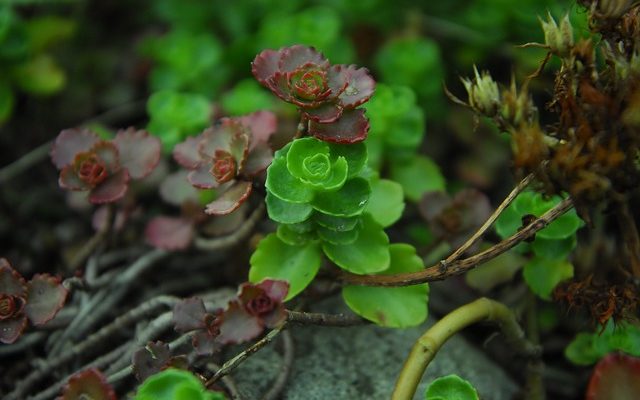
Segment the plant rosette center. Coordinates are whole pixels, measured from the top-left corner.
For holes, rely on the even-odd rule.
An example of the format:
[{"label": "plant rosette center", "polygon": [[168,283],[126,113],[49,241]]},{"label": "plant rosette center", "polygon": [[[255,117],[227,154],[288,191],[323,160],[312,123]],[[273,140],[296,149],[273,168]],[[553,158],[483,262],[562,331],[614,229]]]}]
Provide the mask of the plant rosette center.
[{"label": "plant rosette center", "polygon": [[344,156],[335,156],[328,144],[314,138],[303,138],[293,142],[286,155],[287,167],[292,176],[317,189],[330,190],[336,190],[343,186],[348,176],[348,164]]},{"label": "plant rosette center", "polygon": [[277,304],[275,304],[273,300],[264,293],[263,293],[248,301],[245,305],[246,311],[255,316],[259,317],[263,317],[269,314],[276,308]]},{"label": "plant rosette center", "polygon": [[304,101],[316,102],[324,100],[331,94],[331,91],[328,87],[326,71],[318,69],[313,66],[306,66],[295,71],[290,74],[288,84],[293,95],[298,99]]},{"label": "plant rosette center", "polygon": [[83,152],[76,155],[74,162],[75,170],[78,176],[83,182],[92,187],[94,187],[101,183],[110,175],[105,161],[94,152]]},{"label": "plant rosette center", "polygon": [[14,295],[4,294],[0,294],[0,320],[4,320],[14,318],[19,315],[22,311],[25,305],[26,301],[23,297]]},{"label": "plant rosette center", "polygon": [[221,150],[216,150],[211,168],[211,172],[215,178],[217,182],[221,184],[227,182],[231,180],[236,177],[236,172],[237,164],[232,154],[228,152]]}]

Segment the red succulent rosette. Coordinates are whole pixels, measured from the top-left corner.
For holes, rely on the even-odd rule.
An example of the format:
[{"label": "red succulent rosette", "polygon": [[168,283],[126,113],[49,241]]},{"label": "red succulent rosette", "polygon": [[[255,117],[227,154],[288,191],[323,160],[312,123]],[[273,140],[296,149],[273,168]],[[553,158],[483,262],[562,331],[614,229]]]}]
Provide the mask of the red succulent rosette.
[{"label": "red succulent rosette", "polygon": [[215,215],[224,215],[235,211],[250,195],[252,188],[252,180],[266,169],[272,160],[273,153],[268,143],[269,137],[276,131],[277,121],[273,112],[259,111],[242,117],[232,118],[223,118],[215,125],[197,136],[189,138],[175,147],[173,154],[178,163],[191,171],[188,176],[189,183],[200,189],[216,188],[220,196],[207,205],[205,213]]},{"label": "red succulent rosette", "polygon": [[295,45],[277,50],[265,50],[256,56],[252,64],[252,71],[256,79],[284,101],[297,105],[305,117],[309,119],[309,133],[322,140],[341,143],[354,143],[365,140],[370,124],[364,115],[364,110],[355,109],[370,99],[375,89],[375,82],[366,68],[359,68],[353,65],[331,65],[322,53],[318,52],[312,47]]},{"label": "red succulent rosette", "polygon": [[96,204],[109,203],[121,199],[126,193],[130,179],[140,179],[148,176],[159,162],[161,146],[158,139],[149,135],[146,131],[137,131],[132,128],[118,131],[114,139],[110,141],[102,140],[94,132],[84,129],[68,129],[61,132],[56,139],[51,153],[52,161],[60,171],[59,184],[62,188],[79,191],[89,191],[89,202]]},{"label": "red succulent rosette", "polygon": [[57,313],[63,306],[68,292],[60,283],[60,279],[51,276],[47,274],[37,274],[28,282],[14,269],[6,259],[0,257],[0,342],[8,344],[15,342],[27,326],[28,321],[37,326],[42,325],[54,318]]}]

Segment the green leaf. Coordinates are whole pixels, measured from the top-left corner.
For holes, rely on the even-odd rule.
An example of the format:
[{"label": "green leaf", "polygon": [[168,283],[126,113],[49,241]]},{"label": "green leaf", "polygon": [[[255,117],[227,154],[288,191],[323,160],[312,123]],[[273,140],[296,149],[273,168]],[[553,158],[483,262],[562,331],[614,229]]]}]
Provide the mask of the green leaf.
[{"label": "green leaf", "polygon": [[498,235],[503,239],[507,238],[517,232],[522,225],[521,214],[515,210],[513,203],[503,211],[500,215],[496,221],[495,225],[495,229]]},{"label": "green leaf", "polygon": [[322,258],[318,244],[311,242],[301,246],[292,246],[283,242],[276,234],[272,233],[260,241],[250,260],[251,267],[249,273],[249,281],[256,283],[267,278],[287,281],[290,286],[289,291],[285,300],[293,298],[309,285],[319,270]]},{"label": "green leaf", "polygon": [[277,229],[276,233],[279,239],[285,243],[292,246],[298,246],[303,245],[317,238],[314,231],[306,232],[298,230],[296,224],[280,224]]},{"label": "green leaf", "polygon": [[76,29],[76,23],[73,19],[59,17],[52,15],[47,15],[30,19],[25,23],[25,27],[29,41],[30,48],[32,52],[37,53],[41,52],[49,47],[65,40],[72,36]]},{"label": "green leaf", "polygon": [[[518,195],[512,205],[514,210],[518,213],[520,217],[529,214],[539,217],[562,201],[561,196],[554,196],[546,200],[542,194],[531,191],[526,191]],[[545,228],[536,233],[536,237],[540,237],[544,239],[566,239],[575,233],[584,223],[578,216],[574,208],[559,217]]]},{"label": "green leaf", "polygon": [[574,234],[564,239],[546,239],[536,236],[535,240],[531,244],[531,248],[535,255],[542,258],[560,260],[566,259],[569,254],[573,251],[577,244],[577,236]]},{"label": "green leaf", "polygon": [[[427,307],[429,288],[427,283],[417,285],[401,287],[381,287],[347,286],[342,289],[343,298],[348,306],[359,315],[379,325],[389,327],[402,328],[419,325],[426,319],[428,311]],[[390,256],[390,266],[382,274],[390,274],[416,272],[425,269],[422,260],[416,254],[415,248],[407,244],[393,244],[388,247]]]},{"label": "green leaf", "polygon": [[235,116],[239,116],[261,110],[268,110],[273,111],[275,108],[274,97],[269,93],[254,79],[245,79],[236,84],[233,88],[222,96],[221,102],[224,109],[228,115]]},{"label": "green leaf", "polygon": [[310,185],[316,189],[329,190],[335,190],[341,187],[347,178],[348,172],[348,161],[343,157],[330,157],[330,149],[328,144],[312,137],[308,137],[294,140],[291,145],[287,154],[287,168],[292,175],[305,183]]},{"label": "green leaf", "polygon": [[333,262],[340,267],[353,273],[360,274],[369,274],[384,271],[389,267],[390,259],[388,238],[381,226],[376,223],[368,214],[364,214],[362,218],[363,225],[356,241],[347,245],[337,245],[326,242],[322,245],[325,255]]},{"label": "green leaf", "polygon": [[147,129],[160,138],[166,152],[171,151],[176,144],[181,141],[189,135],[195,135],[210,124],[211,108],[209,101],[206,97],[196,94],[175,92],[175,91],[166,90],[157,92],[151,95],[147,103],[147,110],[150,116],[150,120]]},{"label": "green leaf", "polygon": [[508,251],[471,270],[465,274],[465,280],[469,286],[484,293],[488,292],[499,285],[510,281],[513,277],[522,267],[526,260],[523,256],[514,251]]},{"label": "green leaf", "polygon": [[589,333],[579,333],[567,347],[565,350],[565,356],[573,363],[577,365],[583,365],[585,366],[593,364],[599,360],[604,355],[594,349],[594,335]]},{"label": "green leaf", "polygon": [[64,72],[50,55],[41,54],[24,63],[17,65],[12,70],[12,74],[14,81],[22,90],[35,95],[42,95],[44,96],[53,94],[61,90],[64,86],[66,82],[66,76]]},{"label": "green leaf", "polygon": [[225,396],[221,393],[208,391],[200,380],[189,371],[170,368],[151,376],[144,381],[139,387],[137,393],[134,397],[134,400],[224,400]]},{"label": "green leaf", "polygon": [[358,226],[353,229],[346,231],[348,230],[339,231],[323,227],[319,225],[316,229],[319,238],[325,242],[338,245],[347,245],[353,243],[358,238],[360,230]]},{"label": "green leaf", "polygon": [[476,389],[467,381],[454,374],[442,377],[436,379],[430,384],[425,393],[425,400],[478,400],[479,398]]},{"label": "green leaf", "polygon": [[348,178],[352,178],[361,172],[367,162],[367,146],[362,142],[352,144],[345,144],[329,143],[331,155],[332,157],[337,159],[344,156],[348,164]]},{"label": "green leaf", "polygon": [[364,211],[372,215],[374,220],[385,228],[390,226],[400,219],[405,206],[402,187],[399,183],[389,180],[383,179],[379,179],[372,182],[371,189],[372,187],[371,197]]},{"label": "green leaf", "polygon": [[317,193],[312,202],[313,207],[317,210],[323,213],[335,216],[344,217],[349,217],[358,215],[362,213],[369,199],[371,192],[371,188],[367,180],[360,178],[354,178],[349,180],[338,190],[334,192],[323,192]]},{"label": "green leaf", "polygon": [[579,333],[569,345],[565,349],[565,356],[572,362],[577,365],[589,365],[593,364],[610,352],[621,351],[630,355],[640,357],[640,326],[630,323],[616,324],[610,319],[605,328],[602,332],[590,333]]},{"label": "green leaf", "polygon": [[308,219],[313,211],[313,208],[307,203],[294,203],[288,202],[277,197],[268,191],[265,200],[269,217],[274,221],[285,224],[292,224],[302,222]]},{"label": "green leaf", "polygon": [[556,285],[562,281],[573,277],[574,269],[572,264],[565,260],[550,260],[537,257],[533,257],[524,267],[523,275],[525,280],[532,291],[541,298],[547,300],[551,300],[551,294]]},{"label": "green leaf", "polygon": [[266,181],[265,185],[268,191],[273,195],[285,201],[292,203],[308,203],[313,199],[314,195],[313,189],[292,175],[287,168],[287,162],[285,157],[276,157],[268,168]]},{"label": "green leaf", "polygon": [[316,212],[313,216],[313,220],[319,225],[326,228],[336,231],[349,231],[353,229],[360,220],[359,216],[357,217],[338,217],[321,213],[322,212]]},{"label": "green leaf", "polygon": [[445,191],[445,181],[438,166],[429,158],[425,156],[417,156],[403,163],[395,163],[391,165],[391,178],[402,186],[407,199],[416,202],[420,199],[423,193],[429,191]]}]

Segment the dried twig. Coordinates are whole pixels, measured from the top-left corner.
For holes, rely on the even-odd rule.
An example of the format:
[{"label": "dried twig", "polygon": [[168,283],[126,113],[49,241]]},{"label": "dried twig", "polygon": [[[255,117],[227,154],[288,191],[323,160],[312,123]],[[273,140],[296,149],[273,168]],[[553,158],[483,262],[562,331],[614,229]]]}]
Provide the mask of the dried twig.
[{"label": "dried twig", "polygon": [[343,283],[351,285],[374,286],[408,286],[433,281],[443,280],[449,277],[462,274],[485,262],[494,258],[507,251],[545,227],[573,207],[572,199],[567,198],[515,234],[484,251],[470,257],[448,263],[444,260],[428,268],[417,272],[389,275],[359,275],[342,272],[339,278]]},{"label": "dried twig", "polygon": [[265,207],[263,202],[261,202],[242,225],[234,232],[230,235],[218,238],[206,239],[198,236],[195,240],[195,247],[199,249],[208,251],[224,249],[234,246],[246,238],[253,230],[258,222],[260,221],[264,214]]},{"label": "dried twig", "polygon": [[278,399],[288,380],[291,373],[295,353],[293,340],[290,331],[284,331],[281,336],[283,348],[282,364],[279,373],[268,392],[262,397],[262,400],[274,400]]},{"label": "dried twig", "polygon": [[294,311],[287,310],[287,321],[291,323],[295,323],[309,325],[334,326],[335,327],[345,327],[357,325],[368,324],[368,321],[356,315],[334,314],[314,313]]}]

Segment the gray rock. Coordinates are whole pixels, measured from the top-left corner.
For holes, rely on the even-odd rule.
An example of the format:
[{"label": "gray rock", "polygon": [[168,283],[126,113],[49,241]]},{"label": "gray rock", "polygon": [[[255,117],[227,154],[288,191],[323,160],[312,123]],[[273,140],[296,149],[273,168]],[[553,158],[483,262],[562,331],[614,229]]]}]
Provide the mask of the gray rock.
[{"label": "gray rock", "polygon": [[[420,327],[408,329],[386,329],[371,325],[344,328],[334,327],[290,326],[295,345],[295,359],[292,372],[282,398],[289,400],[377,400],[389,399],[399,372],[406,357],[415,341],[435,321],[431,318]],[[434,361],[429,365],[414,399],[424,399],[424,392],[428,383],[438,377],[454,373],[471,382],[477,389],[482,399],[505,400],[512,398],[517,389],[516,384],[494,363],[475,347],[458,335],[450,339],[438,353]],[[233,374],[244,400],[260,399],[270,387],[278,372],[283,358],[272,343],[248,359]],[[338,313],[346,311],[339,298],[323,302],[315,311]],[[234,354],[241,348],[234,348],[230,354]]]}]

